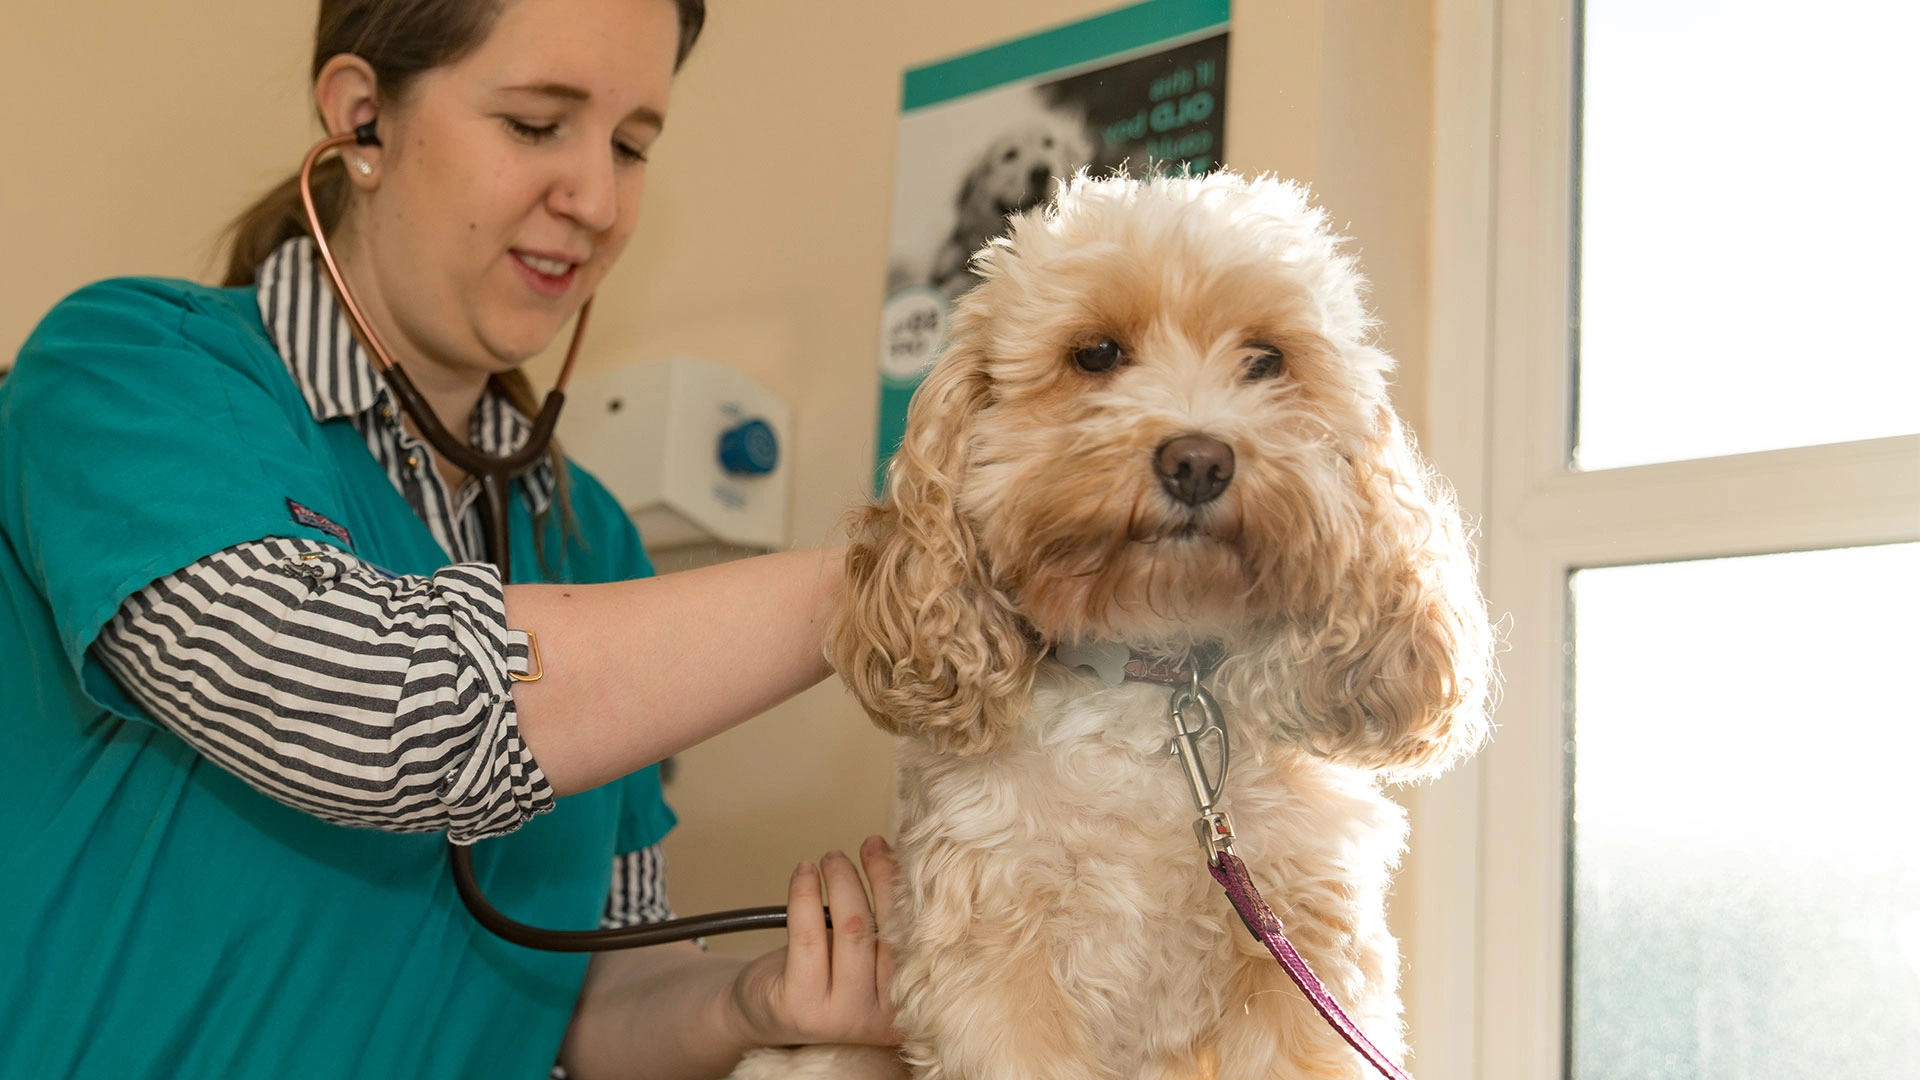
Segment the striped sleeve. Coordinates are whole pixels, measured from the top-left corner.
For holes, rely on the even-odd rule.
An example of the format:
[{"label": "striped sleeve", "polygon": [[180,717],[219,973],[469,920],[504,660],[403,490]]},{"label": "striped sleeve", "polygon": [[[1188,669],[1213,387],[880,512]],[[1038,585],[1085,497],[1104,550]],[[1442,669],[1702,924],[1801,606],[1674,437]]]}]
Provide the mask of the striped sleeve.
[{"label": "striped sleeve", "polygon": [[340,549],[304,539],[269,538],[218,551],[130,596],[94,642],[93,653],[133,700],[204,755],[281,803],[337,823],[400,832],[442,831],[459,844],[506,833],[553,806],[554,793],[520,737],[507,672],[525,667],[525,639],[505,627],[504,590],[496,570],[484,564],[457,564],[430,576],[392,576]]},{"label": "striped sleeve", "polygon": [[669,920],[674,917],[665,890],[665,858],[661,845],[656,844],[646,848],[616,856],[613,861],[611,886],[600,924],[602,929],[615,929]]}]

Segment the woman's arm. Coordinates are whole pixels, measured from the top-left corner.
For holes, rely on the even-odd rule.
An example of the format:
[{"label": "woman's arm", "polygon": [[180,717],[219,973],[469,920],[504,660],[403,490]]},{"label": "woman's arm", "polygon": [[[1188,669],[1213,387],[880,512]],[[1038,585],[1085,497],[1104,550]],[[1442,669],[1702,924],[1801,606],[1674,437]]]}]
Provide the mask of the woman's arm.
[{"label": "woman's arm", "polygon": [[830,670],[823,657],[823,636],[842,584],[843,551],[831,549],[768,555],[652,578],[601,585],[510,585],[506,589],[507,626],[535,634],[544,674],[538,681],[517,683],[512,690],[520,735],[554,791],[561,796],[598,786],[683,750],[765,710],[824,678]]},{"label": "woman's arm", "polygon": [[[594,586],[508,586],[512,609],[486,567],[455,565],[432,577],[394,578],[331,546],[303,540],[267,538],[216,553],[135,593],[102,631],[92,652],[136,701],[195,748],[277,800],[330,821],[394,831],[446,830],[461,843],[513,830],[556,797],[515,714],[514,705],[554,718],[541,734],[572,793],[614,779],[761,711],[822,677],[821,630],[840,583],[839,551],[770,556],[657,579]],[[507,680],[509,610],[536,626],[549,676],[536,684]]]}]

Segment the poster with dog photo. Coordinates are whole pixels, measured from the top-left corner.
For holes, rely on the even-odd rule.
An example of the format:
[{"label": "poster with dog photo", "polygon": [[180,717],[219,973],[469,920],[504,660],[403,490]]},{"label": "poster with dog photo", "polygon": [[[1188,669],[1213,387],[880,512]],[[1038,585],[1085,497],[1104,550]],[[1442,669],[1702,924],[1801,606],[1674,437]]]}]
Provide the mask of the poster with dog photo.
[{"label": "poster with dog photo", "polygon": [[942,346],[951,304],[973,285],[970,256],[1006,226],[1006,218],[1046,201],[1058,181],[1079,171],[1210,170],[1222,162],[1230,0],[1152,0],[905,72],[896,154],[888,274],[880,340],[881,393],[876,462],[876,485],[903,433],[907,403]]}]

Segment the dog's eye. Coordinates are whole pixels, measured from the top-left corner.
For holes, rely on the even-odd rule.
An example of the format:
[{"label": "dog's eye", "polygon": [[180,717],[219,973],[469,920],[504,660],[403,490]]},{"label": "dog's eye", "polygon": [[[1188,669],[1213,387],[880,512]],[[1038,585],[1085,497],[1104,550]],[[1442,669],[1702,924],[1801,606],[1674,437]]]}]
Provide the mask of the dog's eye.
[{"label": "dog's eye", "polygon": [[1077,348],[1072,353],[1073,360],[1082,369],[1089,372],[1104,372],[1112,370],[1120,364],[1124,358],[1124,351],[1118,343],[1110,339],[1103,339],[1093,344]]},{"label": "dog's eye", "polygon": [[1250,381],[1254,381],[1269,378],[1279,373],[1283,368],[1284,355],[1279,348],[1260,343],[1250,343],[1246,347],[1252,352],[1245,365],[1245,377]]}]

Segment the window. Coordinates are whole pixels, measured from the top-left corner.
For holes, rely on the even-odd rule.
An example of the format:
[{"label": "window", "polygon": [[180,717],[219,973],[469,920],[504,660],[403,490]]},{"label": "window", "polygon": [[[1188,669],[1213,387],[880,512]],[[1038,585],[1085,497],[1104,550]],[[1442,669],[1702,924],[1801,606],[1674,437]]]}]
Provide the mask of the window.
[{"label": "window", "polygon": [[1912,126],[1920,20],[1901,3],[1852,0],[1822,6],[1663,0],[1438,0],[1432,393],[1422,443],[1482,522],[1483,583],[1508,632],[1498,734],[1474,765],[1415,794],[1407,943],[1414,1072],[1424,1080],[1641,1080],[1893,1075],[1920,1059],[1920,851],[1907,771],[1920,745],[1920,701],[1910,689],[1920,650],[1920,351],[1905,326],[1919,291]]},{"label": "window", "polygon": [[1816,7],[1779,0],[1589,0],[1579,17],[1577,111],[1577,464],[1605,468],[1909,434],[1920,430],[1920,355],[1893,321],[1920,297],[1920,261],[1906,254],[1920,234],[1920,202],[1913,193],[1920,143],[1909,134],[1920,102],[1920,7],[1900,0],[1831,0]]},{"label": "window", "polygon": [[1920,1063],[1920,862],[1912,774],[1920,755],[1920,707],[1912,703],[1911,671],[1920,660],[1920,543],[1578,570],[1572,580],[1573,736],[1570,853],[1569,1054],[1574,1080],[1716,1077],[1774,1080],[1835,1076],[1896,1076]]}]

